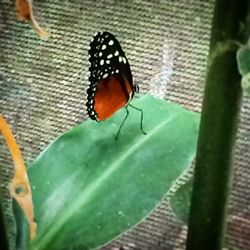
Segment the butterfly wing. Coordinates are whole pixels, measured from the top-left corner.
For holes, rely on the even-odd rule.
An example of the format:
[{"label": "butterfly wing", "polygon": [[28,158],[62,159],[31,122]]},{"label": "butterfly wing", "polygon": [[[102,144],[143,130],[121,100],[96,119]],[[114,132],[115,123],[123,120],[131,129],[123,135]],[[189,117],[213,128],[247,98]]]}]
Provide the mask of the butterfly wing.
[{"label": "butterfly wing", "polygon": [[90,45],[89,56],[90,56],[89,60],[91,64],[89,69],[90,73],[89,82],[90,80],[90,85],[87,91],[88,96],[87,103],[87,110],[90,118],[96,120],[103,120],[108,118],[114,114],[118,110],[126,105],[132,96],[134,90],[132,76],[128,61],[117,39],[109,32],[104,32],[102,33],[97,33]]}]

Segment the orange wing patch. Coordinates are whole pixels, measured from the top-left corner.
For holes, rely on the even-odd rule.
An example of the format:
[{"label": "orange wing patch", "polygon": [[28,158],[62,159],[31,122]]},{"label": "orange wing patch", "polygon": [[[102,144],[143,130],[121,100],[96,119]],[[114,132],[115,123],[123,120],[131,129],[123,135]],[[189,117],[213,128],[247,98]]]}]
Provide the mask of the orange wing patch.
[{"label": "orange wing patch", "polygon": [[[113,76],[100,80],[97,85],[97,89],[96,94],[94,100],[95,106],[94,104],[94,109],[98,116],[98,120],[104,120],[108,118],[121,108],[125,106],[128,102],[130,97],[129,96],[129,95],[132,91],[131,87],[126,79],[122,80],[120,76],[113,75]],[[124,80],[124,84],[120,83],[123,82]]]}]

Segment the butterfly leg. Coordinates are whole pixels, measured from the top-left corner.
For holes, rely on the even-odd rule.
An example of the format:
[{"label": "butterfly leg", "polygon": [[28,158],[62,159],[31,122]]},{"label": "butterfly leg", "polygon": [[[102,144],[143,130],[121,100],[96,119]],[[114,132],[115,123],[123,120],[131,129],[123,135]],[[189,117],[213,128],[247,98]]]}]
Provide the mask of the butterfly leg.
[{"label": "butterfly leg", "polygon": [[121,131],[121,130],[124,125],[126,120],[127,120],[129,113],[127,106],[125,107],[126,111],[126,115],[120,126],[115,138],[115,140],[117,140]]},{"label": "butterfly leg", "polygon": [[130,104],[128,104],[129,106],[138,111],[141,113],[141,117],[140,126],[142,132],[144,135],[148,134],[144,131],[143,126],[143,110],[134,106]]}]

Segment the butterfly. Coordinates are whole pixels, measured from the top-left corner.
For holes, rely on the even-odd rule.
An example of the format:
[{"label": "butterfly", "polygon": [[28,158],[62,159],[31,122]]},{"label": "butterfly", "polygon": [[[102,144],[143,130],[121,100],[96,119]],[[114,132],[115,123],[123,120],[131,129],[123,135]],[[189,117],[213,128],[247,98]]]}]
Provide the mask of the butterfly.
[{"label": "butterfly", "polygon": [[86,103],[88,115],[91,119],[98,121],[104,120],[110,117],[121,108],[125,107],[127,113],[118,131],[116,138],[118,138],[120,131],[128,116],[129,112],[127,108],[128,105],[141,112],[141,129],[144,135],[145,133],[142,127],[143,114],[142,110],[130,104],[135,92],[139,92],[139,88],[137,84],[133,84],[133,80],[130,66],[124,52],[115,36],[108,32],[98,32],[94,37],[90,45],[89,56],[90,66],[89,70],[90,74],[89,79],[90,84],[87,90],[87,103]]}]

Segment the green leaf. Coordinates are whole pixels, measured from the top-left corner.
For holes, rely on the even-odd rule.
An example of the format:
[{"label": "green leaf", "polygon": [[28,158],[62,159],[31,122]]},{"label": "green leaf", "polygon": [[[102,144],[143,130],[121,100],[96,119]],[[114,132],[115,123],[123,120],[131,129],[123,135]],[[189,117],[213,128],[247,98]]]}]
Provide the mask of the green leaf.
[{"label": "green leaf", "polygon": [[237,53],[237,57],[238,69],[241,75],[243,76],[249,73],[250,73],[250,48],[248,46],[244,46],[239,49],[238,49]]},{"label": "green leaf", "polygon": [[140,129],[140,112],[129,107],[129,116],[117,141],[114,139],[120,125],[126,114],[125,109],[120,110],[111,118],[103,122],[88,120],[70,130],[59,137],[39,156],[29,169],[29,177],[31,182],[36,218],[38,225],[38,236],[32,245],[32,249],[68,249],[81,246],[81,249],[91,249],[105,244],[140,222],[155,208],[166,195],[174,182],[191,163],[195,155],[199,115],[186,110],[181,107],[150,96],[143,96],[142,98],[133,100],[131,104],[142,109],[144,113],[143,126],[148,135],[143,135]]},{"label": "green leaf", "polygon": [[190,207],[191,201],[191,195],[193,184],[193,179],[188,180],[185,184],[181,185],[171,198],[170,203],[170,205],[172,209],[176,216],[180,219],[186,224],[188,224],[189,214]]},{"label": "green leaf", "polygon": [[243,90],[245,93],[246,94],[249,96],[250,96],[250,73],[247,74],[242,77],[242,82],[241,80]]},{"label": "green leaf", "polygon": [[239,71],[242,76],[242,80],[241,82],[244,93],[250,96],[250,49],[248,46],[244,46],[237,51],[237,59],[238,67]]}]

